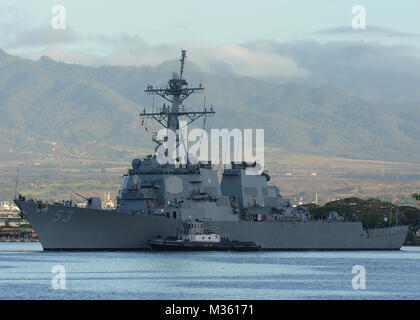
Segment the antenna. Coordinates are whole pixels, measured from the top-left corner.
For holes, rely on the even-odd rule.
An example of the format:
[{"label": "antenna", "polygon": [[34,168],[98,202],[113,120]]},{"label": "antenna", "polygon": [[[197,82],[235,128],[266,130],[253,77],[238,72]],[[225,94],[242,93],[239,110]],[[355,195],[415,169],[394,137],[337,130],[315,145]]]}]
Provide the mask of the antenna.
[{"label": "antenna", "polygon": [[[180,131],[179,118],[184,116],[187,117],[187,125],[195,121],[199,118],[214,115],[215,113],[212,107],[209,111],[205,108],[198,111],[186,109],[183,105],[184,100],[194,93],[200,93],[204,91],[204,89],[201,84],[197,87],[189,87],[187,81],[183,77],[184,65],[187,51],[182,49],[180,63],[181,61],[180,75],[174,72],[172,79],[170,79],[165,87],[158,88],[151,85],[148,85],[145,91],[147,94],[157,95],[166,100],[171,104],[160,108],[156,108],[150,112],[143,111],[139,116],[143,118],[152,118],[165,128],[173,131],[176,135],[177,147],[179,147],[179,129]],[[153,141],[159,145],[163,142],[158,139],[157,135],[152,135]]]},{"label": "antenna", "polygon": [[14,198],[17,199],[18,189],[19,173],[19,168],[17,168],[16,173],[15,188],[15,193]]},{"label": "antenna", "polygon": [[390,210],[390,217],[389,226],[393,225],[392,224],[392,203],[391,201]]},{"label": "antenna", "polygon": [[183,75],[184,64],[185,62],[186,54],[186,50],[182,50],[181,52],[181,56],[180,63],[181,61],[180,75],[180,79],[182,79]]}]

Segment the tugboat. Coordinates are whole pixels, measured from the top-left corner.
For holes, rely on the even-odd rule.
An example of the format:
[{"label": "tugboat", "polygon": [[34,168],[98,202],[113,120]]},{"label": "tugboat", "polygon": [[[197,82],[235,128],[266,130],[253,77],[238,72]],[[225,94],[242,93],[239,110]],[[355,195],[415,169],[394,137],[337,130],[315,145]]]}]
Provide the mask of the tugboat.
[{"label": "tugboat", "polygon": [[170,236],[165,239],[159,236],[148,240],[147,243],[154,251],[257,251],[261,250],[261,246],[255,242],[243,242],[222,237],[215,231],[212,232],[207,229],[202,222],[198,220],[194,221],[190,219],[182,222],[182,228],[177,230],[177,236]]}]

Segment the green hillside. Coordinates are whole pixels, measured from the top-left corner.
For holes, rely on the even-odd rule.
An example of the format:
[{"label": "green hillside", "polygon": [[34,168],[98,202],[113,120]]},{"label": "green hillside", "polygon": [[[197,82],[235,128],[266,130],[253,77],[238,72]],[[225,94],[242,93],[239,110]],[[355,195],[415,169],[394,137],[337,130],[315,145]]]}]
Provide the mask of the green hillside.
[{"label": "green hillside", "polygon": [[[168,62],[156,67],[115,67],[105,66],[94,68],[56,62],[45,56],[38,61],[24,60],[0,51],[0,148],[6,150],[43,152],[49,153],[53,141],[58,148],[74,155],[84,152],[91,156],[120,157],[123,149],[134,150],[151,146],[150,137],[139,126],[138,111],[153,104],[152,97],[144,94],[143,90],[149,82],[154,85],[165,85],[172,72],[178,70],[177,61]],[[191,84],[202,82],[206,89],[207,106],[213,105],[217,113],[208,123],[208,128],[265,128],[265,144],[281,148],[287,154],[312,154],[353,158],[420,162],[420,145],[417,140],[420,135],[420,108],[415,104],[387,104],[368,102],[347,94],[344,90],[333,86],[322,85],[316,88],[292,83],[281,85],[244,77],[228,76],[224,77],[203,73],[191,63],[187,63],[185,73]],[[204,96],[194,96],[186,103],[187,107],[202,108]],[[155,99],[155,107],[164,102]]]}]

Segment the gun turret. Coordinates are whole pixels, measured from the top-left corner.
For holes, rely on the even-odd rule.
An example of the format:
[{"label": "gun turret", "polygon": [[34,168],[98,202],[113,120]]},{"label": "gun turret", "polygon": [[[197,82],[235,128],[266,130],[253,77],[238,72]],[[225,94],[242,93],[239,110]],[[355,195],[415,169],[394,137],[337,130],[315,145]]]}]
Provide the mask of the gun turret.
[{"label": "gun turret", "polygon": [[76,195],[86,200],[87,202],[88,200],[88,204],[90,204],[92,200],[92,198],[88,198],[77,193],[75,193]]},{"label": "gun turret", "polygon": [[101,199],[98,197],[90,197],[88,198],[81,195],[77,193],[74,193],[87,201],[87,206],[85,207],[92,209],[96,209],[100,210],[102,207]]}]

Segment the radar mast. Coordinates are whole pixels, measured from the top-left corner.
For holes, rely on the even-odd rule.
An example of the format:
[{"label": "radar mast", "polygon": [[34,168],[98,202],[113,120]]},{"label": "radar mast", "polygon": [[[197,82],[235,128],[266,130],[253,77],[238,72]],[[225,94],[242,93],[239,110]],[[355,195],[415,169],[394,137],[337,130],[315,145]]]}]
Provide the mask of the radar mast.
[{"label": "radar mast", "polygon": [[[212,107],[208,111],[205,107],[201,110],[186,109],[183,105],[184,100],[194,93],[201,93],[205,90],[200,83],[198,87],[189,87],[187,81],[183,79],[184,65],[187,51],[182,49],[180,63],[181,63],[180,74],[173,72],[172,78],[170,79],[165,87],[156,88],[149,84],[146,89],[145,92],[152,95],[158,95],[170,103],[169,107],[163,104],[163,106],[155,111],[147,112],[145,108],[140,114],[141,117],[146,118],[150,118],[156,121],[165,128],[172,130],[176,135],[177,148],[179,145],[179,132],[180,128],[179,124],[179,120],[182,116],[187,118],[187,125],[202,117],[210,116],[216,114]],[[152,135],[153,141],[159,145],[163,142],[158,139],[156,132],[155,131]]]}]

